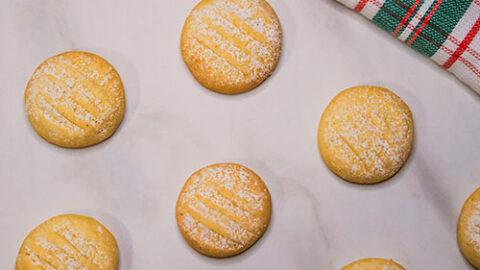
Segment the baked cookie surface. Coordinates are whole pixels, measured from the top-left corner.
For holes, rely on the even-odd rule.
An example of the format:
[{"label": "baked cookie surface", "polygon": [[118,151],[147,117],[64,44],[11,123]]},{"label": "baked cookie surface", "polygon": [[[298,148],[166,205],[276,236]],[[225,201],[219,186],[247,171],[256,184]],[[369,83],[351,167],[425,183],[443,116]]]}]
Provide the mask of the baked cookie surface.
[{"label": "baked cookie surface", "polygon": [[112,234],[101,224],[93,218],[79,215],[61,215],[52,218],[41,224],[30,233],[25,239],[18,253],[15,270],[60,269],[82,270],[89,269],[117,270],[119,253],[116,241]]},{"label": "baked cookie surface", "polygon": [[274,10],[265,0],[203,0],[192,10],[184,25],[181,38],[181,53],[186,64],[193,75],[202,85],[211,90],[226,94],[234,94],[244,92],[255,88],[273,72],[278,62],[281,53],[282,33],[280,22]]},{"label": "baked cookie surface", "polygon": [[354,262],[342,268],[342,270],[406,270],[404,267],[397,263],[392,260],[388,260],[379,258],[368,258],[366,259],[362,259]]},{"label": "baked cookie surface", "polygon": [[110,137],[115,131],[123,119],[125,108],[124,88],[120,78],[114,67],[101,57],[93,54],[84,52],[73,51],[63,53],[46,60],[36,69],[27,86],[25,93],[25,107],[28,118],[33,127],[39,135],[49,142],[64,147],[73,148],[84,147],[96,144]]},{"label": "baked cookie surface", "polygon": [[246,250],[258,240],[266,230],[270,221],[272,207],[270,194],[267,188],[259,176],[249,169],[239,164],[224,163],[207,166],[201,169],[191,175],[185,184],[178,198],[176,209],[176,215],[178,226],[184,238],[192,248],[205,255],[215,257],[226,257],[238,254]]},{"label": "baked cookie surface", "polygon": [[457,234],[458,244],[461,251],[464,256],[472,265],[478,269],[480,269],[480,187],[468,198],[464,204],[459,218],[457,230]]},{"label": "baked cookie surface", "polygon": [[321,156],[330,170],[345,180],[356,183],[365,184],[373,184],[387,179],[394,175],[403,165],[408,158],[413,145],[414,133],[413,117],[408,106],[394,93],[384,88],[372,86],[359,86],[344,90],[334,97],[323,113],[320,121],[318,133],[318,143]]}]

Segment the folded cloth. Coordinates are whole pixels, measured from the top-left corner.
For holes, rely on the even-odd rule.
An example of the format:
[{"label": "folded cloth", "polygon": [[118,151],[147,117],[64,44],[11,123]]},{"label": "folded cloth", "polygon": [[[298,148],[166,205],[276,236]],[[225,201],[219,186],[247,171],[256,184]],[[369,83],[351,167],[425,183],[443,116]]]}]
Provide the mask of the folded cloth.
[{"label": "folded cloth", "polygon": [[349,0],[336,0],[362,14],[376,24],[419,52],[423,54],[454,74],[462,81],[480,94],[480,33],[480,0]]}]

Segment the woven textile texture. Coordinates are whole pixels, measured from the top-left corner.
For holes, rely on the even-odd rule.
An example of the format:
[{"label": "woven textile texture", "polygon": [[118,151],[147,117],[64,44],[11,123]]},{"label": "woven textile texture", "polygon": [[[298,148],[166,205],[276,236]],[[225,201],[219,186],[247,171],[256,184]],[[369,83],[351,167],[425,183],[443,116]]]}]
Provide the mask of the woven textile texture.
[{"label": "woven textile texture", "polygon": [[348,0],[337,0],[352,9],[360,13],[388,32],[419,52],[431,59],[454,74],[473,89],[480,94],[480,33],[480,0]]}]

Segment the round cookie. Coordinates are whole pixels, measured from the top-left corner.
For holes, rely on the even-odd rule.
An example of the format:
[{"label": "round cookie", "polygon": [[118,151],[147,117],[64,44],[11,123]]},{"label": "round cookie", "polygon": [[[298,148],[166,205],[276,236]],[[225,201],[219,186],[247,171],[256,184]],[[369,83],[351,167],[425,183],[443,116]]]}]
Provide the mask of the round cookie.
[{"label": "round cookie", "polygon": [[367,259],[362,259],[354,262],[342,268],[342,270],[405,270],[405,268],[392,260],[388,260],[380,258],[365,258]]},{"label": "round cookie", "polygon": [[459,218],[457,230],[457,234],[458,244],[461,251],[464,256],[472,265],[478,269],[480,269],[480,187],[468,198],[464,204]]},{"label": "round cookie", "polygon": [[341,91],[329,104],[323,113],[319,126],[318,135],[318,144],[321,155],[328,168],[342,178],[348,181],[361,184],[373,184],[387,179],[394,175],[403,165],[407,159],[413,146],[414,128],[412,115],[407,105],[394,93],[384,88],[372,86],[358,86]]},{"label": "round cookie", "polygon": [[270,194],[267,188],[259,176],[249,169],[239,164],[225,163],[211,165],[203,168],[192,174],[185,184],[178,198],[176,209],[176,217],[178,226],[184,238],[192,248],[205,255],[215,257],[226,257],[238,254],[246,250],[258,240],[266,230],[270,221],[272,207]]},{"label": "round cookie", "polygon": [[93,218],[79,215],[61,215],[52,218],[42,223],[29,234],[25,239],[19,251],[16,262],[15,270],[46,269],[92,269],[117,270],[119,253],[116,241],[112,234],[101,224]]},{"label": "round cookie", "polygon": [[114,67],[101,57],[90,53],[75,51],[71,51],[52,57],[43,62],[35,71],[28,83],[25,93],[25,105],[28,118],[33,127],[39,135],[49,142],[63,147],[74,148],[90,146],[99,143],[111,136],[116,130],[123,118],[125,110],[125,103],[124,88],[120,78]]},{"label": "round cookie", "polygon": [[181,38],[181,53],[186,64],[193,75],[202,85],[211,90],[226,94],[234,94],[244,92],[256,87],[272,74],[278,62],[281,53],[282,33],[280,22],[274,10],[265,0],[203,0],[192,10],[184,25]]}]

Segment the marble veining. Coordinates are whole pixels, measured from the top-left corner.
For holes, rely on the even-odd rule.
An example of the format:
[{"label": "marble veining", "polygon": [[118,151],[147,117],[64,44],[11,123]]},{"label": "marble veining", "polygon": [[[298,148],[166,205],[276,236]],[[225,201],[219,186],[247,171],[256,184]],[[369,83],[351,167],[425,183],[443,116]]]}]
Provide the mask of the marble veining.
[{"label": "marble veining", "polygon": [[[0,265],[2,269],[13,269],[16,255],[23,239],[33,227],[52,216],[74,212],[93,216],[111,230],[119,242],[122,269],[310,269],[337,270],[351,261],[364,257],[391,257],[409,269],[472,269],[462,258],[457,248],[455,233],[456,219],[464,201],[479,184],[480,139],[480,97],[449,74],[356,14],[332,0],[270,0],[280,19],[284,33],[282,53],[278,67],[270,78],[257,89],[238,96],[225,96],[203,89],[189,73],[180,55],[179,42],[183,22],[197,1],[59,0],[2,0],[0,4],[0,236]],[[28,80],[36,67],[46,58],[68,50],[84,50],[99,54],[115,66],[125,86],[127,109],[124,121],[114,136],[100,145],[83,149],[67,150],[48,144],[33,131],[24,112],[23,94]],[[317,150],[316,133],[321,114],[328,103],[340,90],[359,84],[375,84],[391,89],[410,106],[415,120],[415,147],[405,166],[391,179],[375,186],[362,186],[346,183],[331,173],[323,163]],[[271,192],[273,204],[272,222],[265,235],[249,250],[239,256],[222,260],[212,259],[198,254],[187,245],[178,231],[175,220],[175,203],[182,186],[192,172],[214,162],[235,162],[244,164],[260,175]]]}]

